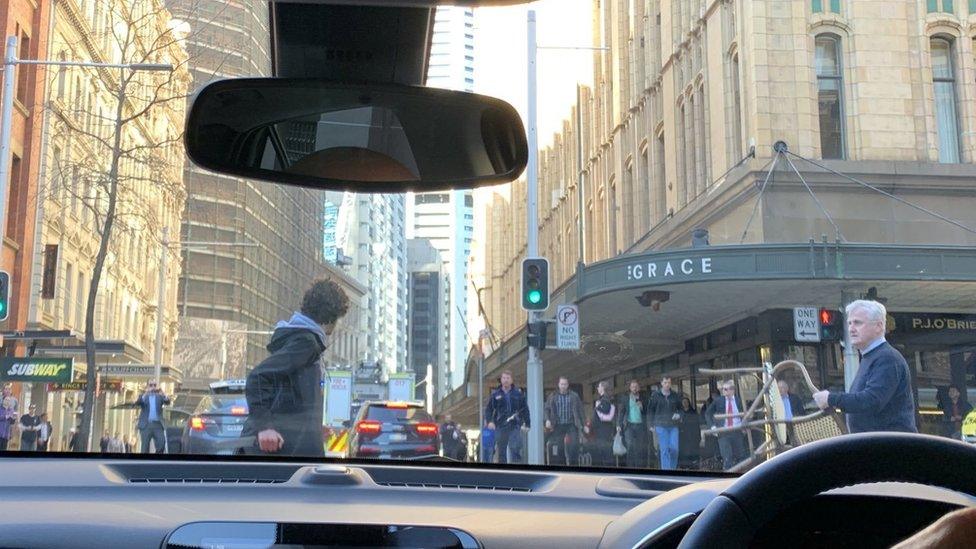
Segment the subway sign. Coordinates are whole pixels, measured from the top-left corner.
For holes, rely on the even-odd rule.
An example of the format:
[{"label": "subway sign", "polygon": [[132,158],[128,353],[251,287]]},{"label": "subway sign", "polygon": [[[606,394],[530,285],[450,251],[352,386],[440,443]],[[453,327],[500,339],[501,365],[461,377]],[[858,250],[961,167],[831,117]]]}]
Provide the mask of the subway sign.
[{"label": "subway sign", "polygon": [[0,381],[11,382],[50,383],[67,383],[73,380],[73,358],[41,358],[11,357],[9,358],[0,358]]}]

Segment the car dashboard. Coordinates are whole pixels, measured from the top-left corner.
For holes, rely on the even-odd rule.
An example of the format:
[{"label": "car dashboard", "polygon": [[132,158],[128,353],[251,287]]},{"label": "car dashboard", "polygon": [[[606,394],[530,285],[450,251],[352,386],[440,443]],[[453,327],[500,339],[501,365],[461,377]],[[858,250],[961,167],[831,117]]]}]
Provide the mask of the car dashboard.
[{"label": "car dashboard", "polygon": [[[275,544],[254,542],[276,532],[278,546],[335,547],[348,545],[342,536],[375,540],[376,546],[491,547],[674,547],[695,516],[734,479],[677,474],[643,474],[606,470],[564,471],[470,466],[456,463],[423,464],[250,462],[51,457],[45,458],[5,458],[0,477],[4,495],[0,500],[0,547],[269,547]],[[976,499],[940,489],[912,485],[888,484],[848,488],[817,497],[781,522],[813,539],[835,539],[814,517],[828,510],[838,516],[851,515],[850,505],[875,505],[877,523],[863,525],[873,531],[910,534],[952,508],[976,504]],[[911,513],[883,513],[894,502]],[[241,535],[256,531],[257,538]]]}]

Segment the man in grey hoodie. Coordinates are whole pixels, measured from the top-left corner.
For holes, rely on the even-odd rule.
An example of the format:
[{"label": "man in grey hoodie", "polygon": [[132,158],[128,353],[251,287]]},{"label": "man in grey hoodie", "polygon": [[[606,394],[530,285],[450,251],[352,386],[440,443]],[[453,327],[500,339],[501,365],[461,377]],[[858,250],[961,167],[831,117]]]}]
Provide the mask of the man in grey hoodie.
[{"label": "man in grey hoodie", "polygon": [[324,456],[322,420],[323,401],[321,357],[327,346],[327,337],[333,332],[336,322],[348,311],[348,298],[339,285],[332,280],[318,280],[304,295],[300,312],[296,312],[289,320],[278,323],[267,348],[271,355],[248,374],[245,389],[249,412],[241,437],[256,437],[255,449],[263,453],[296,456]]}]

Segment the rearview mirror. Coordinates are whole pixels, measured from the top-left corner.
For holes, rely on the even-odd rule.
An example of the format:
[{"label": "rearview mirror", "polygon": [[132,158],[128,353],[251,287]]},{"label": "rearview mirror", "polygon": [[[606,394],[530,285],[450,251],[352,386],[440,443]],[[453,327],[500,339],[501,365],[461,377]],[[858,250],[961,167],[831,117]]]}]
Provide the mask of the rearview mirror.
[{"label": "rearview mirror", "polygon": [[364,85],[335,83],[318,79],[228,79],[208,85],[198,93],[188,116],[185,138],[187,154],[194,163],[213,171],[250,178],[318,188],[376,192],[426,191],[465,188],[512,181],[524,171],[528,155],[524,127],[516,110],[504,101],[469,93],[400,85]]}]

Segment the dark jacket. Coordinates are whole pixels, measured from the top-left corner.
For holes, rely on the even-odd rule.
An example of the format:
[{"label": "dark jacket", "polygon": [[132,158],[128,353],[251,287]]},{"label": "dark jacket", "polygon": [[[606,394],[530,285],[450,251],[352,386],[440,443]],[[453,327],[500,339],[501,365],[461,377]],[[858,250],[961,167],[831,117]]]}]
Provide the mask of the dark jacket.
[{"label": "dark jacket", "polygon": [[687,458],[696,458],[700,455],[701,437],[701,429],[704,423],[704,419],[693,409],[689,411],[680,411],[681,417],[679,427],[679,456]]},{"label": "dark jacket", "polygon": [[[139,396],[136,402],[140,409],[137,428],[141,430],[147,428],[149,424],[149,416],[151,399],[144,393]],[[161,392],[156,395],[155,402],[155,412],[158,419],[159,423],[165,426],[162,413],[162,406],[170,404],[171,400]]]},{"label": "dark jacket", "polygon": [[39,433],[36,429],[40,424],[40,417],[36,415],[23,414],[20,418],[19,422],[21,427],[21,441],[25,443],[31,443],[36,442]]},{"label": "dark jacket", "polygon": [[959,415],[964,419],[957,421],[952,421],[953,413],[953,405],[951,400],[947,396],[944,403],[941,407],[943,408],[944,435],[950,437],[956,437],[961,431],[962,422],[973,409],[973,406],[961,396],[957,402],[957,406],[959,410]]},{"label": "dark jacket", "polygon": [[680,413],[683,396],[679,392],[672,390],[666,397],[661,391],[657,391],[652,395],[648,405],[648,413],[650,417],[651,424],[656,427],[672,427],[677,425],[680,421],[676,422],[673,418],[674,414]]},{"label": "dark jacket", "polygon": [[848,426],[851,433],[879,431],[910,432],[916,433],[915,404],[911,389],[909,368],[903,356],[886,342],[862,356],[858,370],[849,392],[830,393],[828,401],[830,406],[838,408],[847,413]]},{"label": "dark jacket", "polygon": [[[605,441],[612,439],[618,424],[619,410],[615,404],[609,396],[605,396],[595,401],[593,412],[591,418],[591,431],[597,439]],[[611,409],[613,413],[610,421],[604,421],[599,417],[598,412],[606,415],[611,413]]]},{"label": "dark jacket", "polygon": [[[572,422],[577,429],[582,430],[584,422],[583,417],[583,406],[582,401],[578,394],[574,391],[570,390],[568,393],[570,401],[570,409],[572,416]],[[557,411],[556,398],[559,393],[556,391],[551,394],[547,400],[544,407],[545,419],[550,422],[554,427],[559,424]]]},{"label": "dark jacket", "polygon": [[[84,451],[83,440],[80,435],[80,430],[75,430],[71,435],[68,443],[69,447],[69,451],[74,452],[80,452]],[[106,449],[107,451],[107,444]]]},{"label": "dark jacket", "polygon": [[466,440],[455,422],[446,422],[440,426],[440,436],[443,448],[446,450],[451,449],[455,449],[464,444]]},{"label": "dark jacket", "polygon": [[249,412],[241,437],[256,437],[259,432],[269,429],[277,431],[284,440],[283,447],[274,455],[319,456],[324,455],[323,422],[323,396],[320,358],[325,349],[325,344],[313,331],[298,327],[279,327],[275,331],[267,348],[271,354],[248,374],[245,391]]},{"label": "dark jacket", "polygon": [[486,423],[494,423],[496,428],[501,429],[519,428],[523,425],[527,427],[531,426],[529,411],[526,398],[523,392],[513,385],[507,397],[502,387],[498,387],[490,394],[484,413]]},{"label": "dark jacket", "polygon": [[797,395],[790,393],[788,396],[788,400],[790,404],[791,410],[794,417],[798,417],[804,415],[804,405],[801,399]]},{"label": "dark jacket", "polygon": [[[617,403],[617,411],[618,427],[624,430],[629,423],[629,413],[630,391],[620,396]],[[650,426],[650,421],[648,415],[648,406],[647,401],[642,395],[638,395],[638,399],[640,404],[642,415],[642,424],[646,426]]]},{"label": "dark jacket", "polygon": [[[715,414],[721,415],[725,414],[727,405],[725,396],[717,396],[713,401],[705,410],[705,416],[707,427],[717,427],[721,428],[726,426],[727,419],[716,419]],[[737,413],[743,412],[741,399],[737,398],[734,401],[734,408]]]}]

